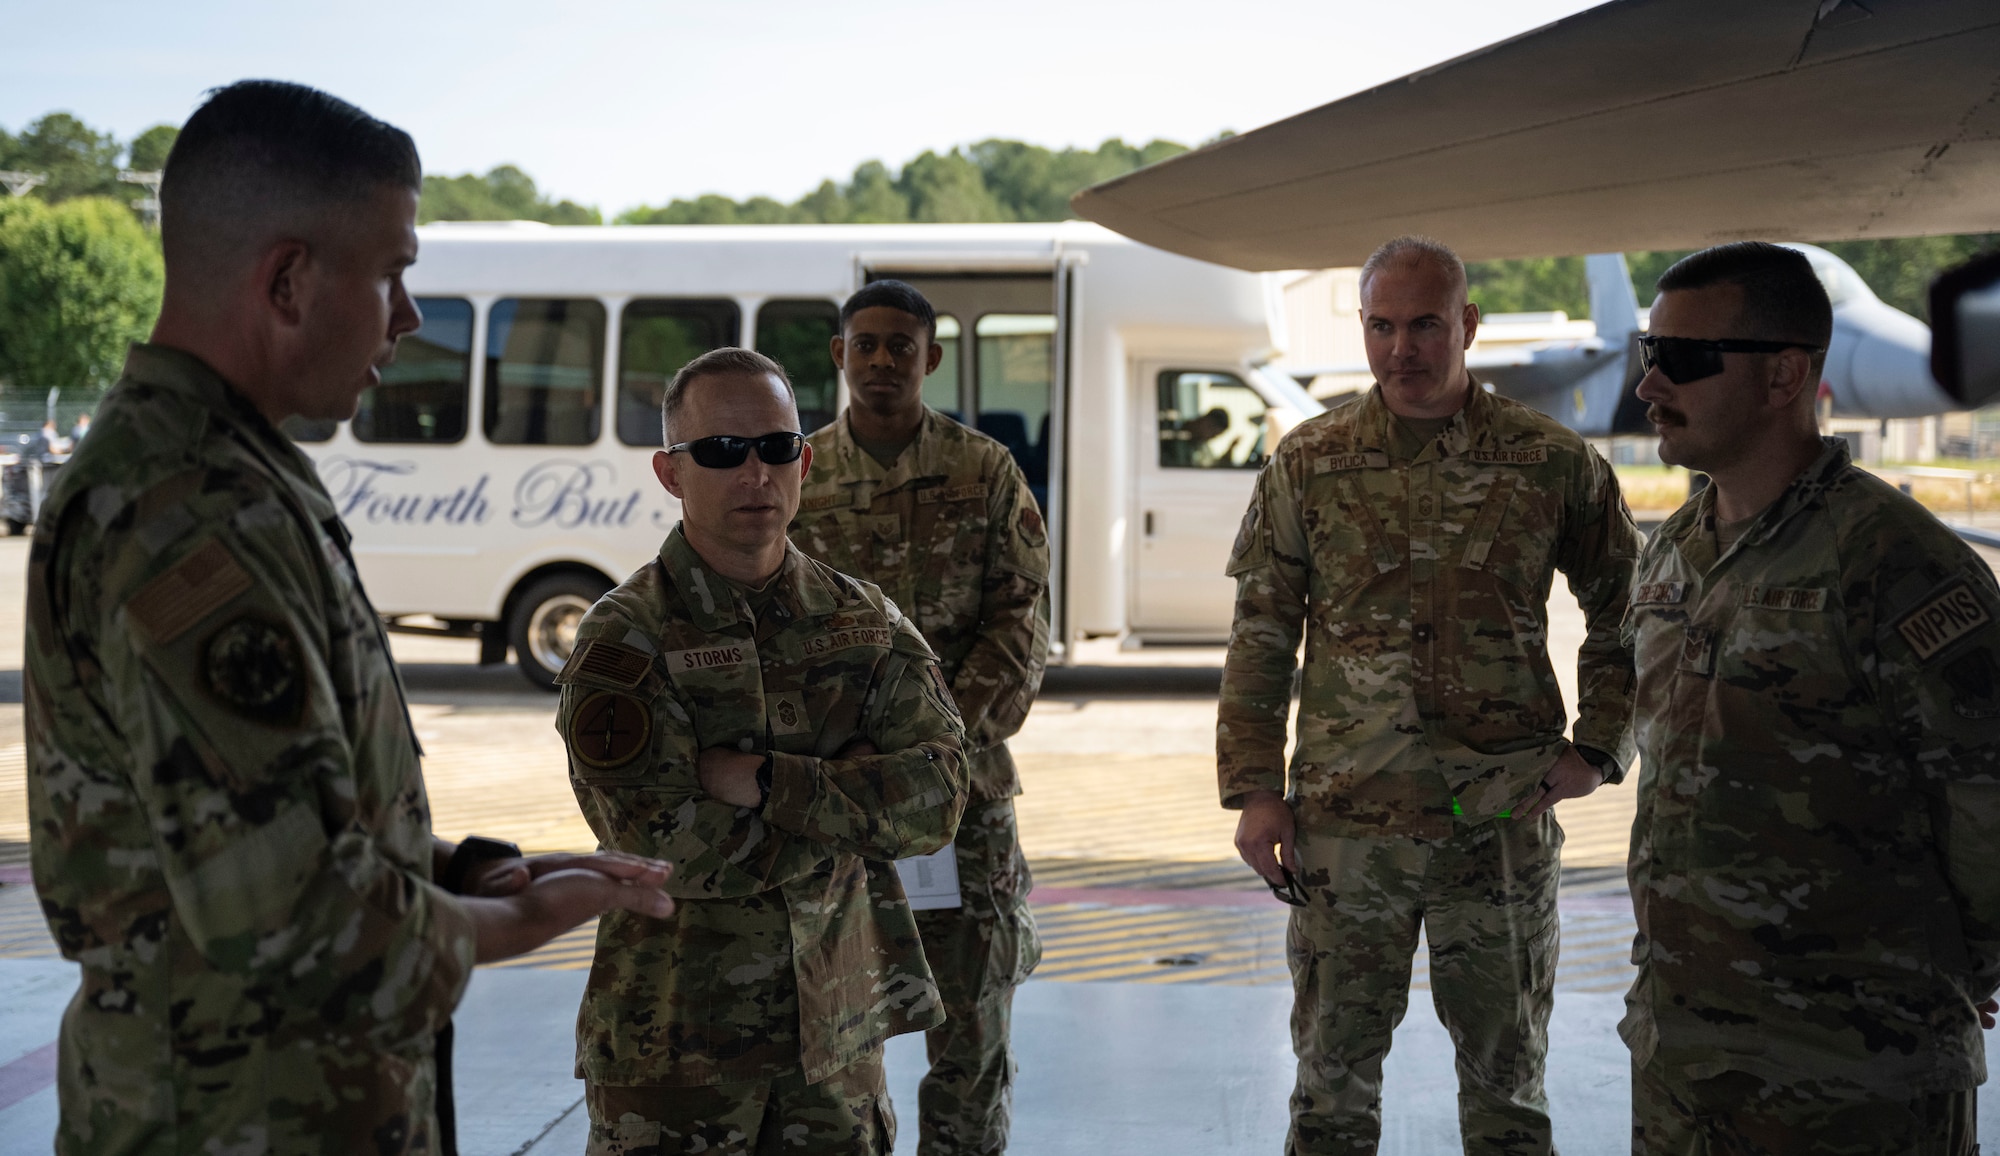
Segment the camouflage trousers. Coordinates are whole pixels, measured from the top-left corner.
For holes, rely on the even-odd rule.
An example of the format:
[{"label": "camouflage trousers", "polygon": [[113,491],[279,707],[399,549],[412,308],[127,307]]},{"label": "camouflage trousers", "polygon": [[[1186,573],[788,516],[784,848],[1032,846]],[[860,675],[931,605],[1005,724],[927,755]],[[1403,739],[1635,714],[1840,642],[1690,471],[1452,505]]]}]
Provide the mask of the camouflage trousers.
[{"label": "camouflage trousers", "polygon": [[806,1083],[801,1069],[770,1080],[683,1087],[587,1085],[585,1101],[591,1120],[586,1156],[776,1156],[890,1156],[897,1124],[886,1092],[881,1050],[876,1051],[816,1083]]},{"label": "camouflage trousers", "polygon": [[1871,1101],[1833,1100],[1799,1088],[1773,1084],[1760,1076],[1733,1071],[1702,1080],[1670,1080],[1657,1064],[1634,1066],[1632,1081],[1632,1156],[1875,1156],[1892,1152],[1901,1156],[1976,1156],[1976,1090],[1929,1093],[1909,1100]]},{"label": "camouflage trousers", "polygon": [[926,1034],[929,1069],[918,1087],[919,1152],[924,1156],[1005,1152],[1010,1128],[1012,1088],[1016,1065],[1010,1043],[1011,1003],[1015,986],[1024,981],[1040,959],[1040,944],[1027,900],[1033,882],[1019,842],[1012,799],[971,802],[964,814],[954,844],[960,880],[962,907],[919,911],[916,918],[925,954],[938,984],[948,1020]]},{"label": "camouflage trousers", "polygon": [[1380,1138],[1383,1063],[1407,1005],[1412,962],[1420,927],[1429,943],[1430,983],[1436,1011],[1454,1042],[1459,1083],[1458,1116],[1466,1153],[1553,1154],[1543,1081],[1558,943],[1557,891],[1562,830],[1551,814],[1528,823],[1502,818],[1460,828],[1444,840],[1299,832],[1300,882],[1311,903],[1292,912],[1287,949],[1296,994],[1291,1030],[1298,1064],[1286,1153],[1373,1153]]}]

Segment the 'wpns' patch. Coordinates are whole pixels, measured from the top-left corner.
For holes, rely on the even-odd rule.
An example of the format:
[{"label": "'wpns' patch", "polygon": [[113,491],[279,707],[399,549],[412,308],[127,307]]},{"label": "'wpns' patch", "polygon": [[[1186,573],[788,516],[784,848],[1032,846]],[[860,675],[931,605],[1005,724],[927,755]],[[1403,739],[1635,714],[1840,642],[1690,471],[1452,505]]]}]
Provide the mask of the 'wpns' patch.
[{"label": "'wpns' patch", "polygon": [[1991,614],[1967,581],[1963,579],[1896,623],[1896,629],[1921,660],[1929,660],[1953,642],[1991,621]]},{"label": "'wpns' patch", "polygon": [[290,727],[298,722],[306,695],[299,647],[288,629],[261,618],[245,615],[230,621],[209,637],[201,651],[199,674],[208,693],[217,701],[239,715],[272,727]]},{"label": "'wpns' patch", "polygon": [[616,691],[601,691],[584,698],[570,719],[569,745],[578,762],[595,769],[611,769],[629,764],[649,743],[652,721],[650,709],[636,697]]}]

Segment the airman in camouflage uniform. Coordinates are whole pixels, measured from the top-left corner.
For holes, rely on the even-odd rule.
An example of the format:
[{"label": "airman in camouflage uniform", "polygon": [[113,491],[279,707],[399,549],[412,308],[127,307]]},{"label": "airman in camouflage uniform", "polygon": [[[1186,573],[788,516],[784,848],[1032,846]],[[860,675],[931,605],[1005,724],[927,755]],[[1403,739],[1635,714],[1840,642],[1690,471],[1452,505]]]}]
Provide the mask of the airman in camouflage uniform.
[{"label": "airman in camouflage uniform", "polygon": [[[368,373],[419,320],[399,280],[415,249],[417,158],[405,135],[320,92],[267,81],[222,89],[188,124],[168,162],[165,196],[170,286],[154,344],[135,346],[88,439],[49,492],[30,554],[24,684],[33,871],[55,942],[83,973],[59,1035],[59,1153],[438,1153],[433,1045],[479,960],[529,948],[605,909],[605,893],[579,904],[576,885],[620,890],[593,872],[545,873],[543,860],[495,866],[509,890],[533,889],[543,916],[521,920],[513,900],[452,897],[430,881],[453,848],[433,840],[416,742],[383,631],[354,570],[347,533],[311,464],[271,423],[291,412],[332,419],[352,414]],[[347,286],[295,265],[277,279],[297,311],[272,325],[267,298],[231,299],[212,277],[245,272],[211,247],[218,227],[256,248],[289,208],[278,250],[308,248],[321,271],[350,258],[375,272]],[[361,172],[373,195],[330,196],[346,226],[328,225],[321,202],[239,204],[215,220],[213,176],[282,192],[289,162],[312,170],[316,191]],[[623,900],[658,912],[671,906],[631,888]],[[192,350],[235,365],[229,380]],[[314,334],[302,351],[286,334],[301,327]]]},{"label": "airman in camouflage uniform", "polygon": [[[1662,458],[1711,471],[1714,481],[1663,525],[1644,550],[1626,628],[1638,660],[1639,803],[1630,863],[1639,971],[1620,1032],[1632,1048],[1635,1154],[1972,1153],[1974,1089],[1986,1076],[1978,1006],[2000,989],[2000,588],[1973,551],[1910,498],[1850,464],[1844,440],[1816,438],[1811,408],[1832,312],[1804,257],[1776,246],[1735,245],[1694,255],[1664,275],[1648,338],[1655,367],[1638,387],[1662,433]],[[1709,351],[1702,341],[1763,341],[1777,349]]]},{"label": "airman in camouflage uniform", "polygon": [[[576,651],[560,676],[559,728],[569,746],[572,782],[585,814],[604,847],[675,857],[679,916],[672,924],[605,918],[578,1023],[578,1075],[588,1081],[592,1154],[756,1151],[889,1152],[895,1131],[880,1073],[883,1040],[937,1025],[944,1017],[908,902],[890,860],[949,846],[964,805],[963,729],[933,655],[913,624],[877,589],[811,560],[784,541],[801,467],[745,459],[736,466],[706,467],[681,457],[681,477],[709,489],[680,491],[684,516],[653,561],[604,597],[581,622]],[[719,350],[690,363],[667,392],[669,412],[685,397],[688,415],[669,418],[670,435],[697,439],[734,425],[751,438],[788,419],[796,439],[797,411],[768,397],[783,371],[747,350]],[[765,581],[733,580],[695,545],[740,479],[778,567]],[[740,803],[723,796],[703,769],[720,751],[761,765],[759,787]]]},{"label": "airman in camouflage uniform", "polygon": [[908,310],[930,308],[913,286],[877,281],[856,294],[843,309],[843,338],[837,351],[853,388],[873,377],[893,377],[903,361],[898,415],[917,419],[909,443],[885,465],[857,436],[854,409],[810,437],[816,455],[792,529],[793,542],[823,563],[878,584],[911,618],[933,648],[966,724],[970,797],[955,843],[960,904],[916,912],[926,956],[940,986],[948,1020],[927,1035],[931,1067],[918,1086],[922,1156],[1004,1152],[1009,1131],[1014,1060],[1009,1040],[1012,995],[1039,960],[1040,946],[1027,898],[1033,884],[1018,838],[1013,800],[1022,788],[1005,740],[1020,729],[1039,687],[1048,647],[1045,591],[1050,557],[1041,512],[1020,469],[1003,445],[924,406],[919,392],[931,342],[930,321]]},{"label": "airman in camouflage uniform", "polygon": [[[1546,808],[1557,798],[1585,793],[1629,758],[1630,659],[1617,634],[1638,539],[1609,467],[1573,433],[1532,409],[1483,391],[1464,374],[1462,353],[1477,315],[1465,302],[1462,268],[1442,245],[1401,241],[1384,247],[1364,274],[1363,305],[1377,387],[1298,426],[1263,470],[1228,566],[1239,592],[1219,711],[1218,760],[1223,805],[1245,809],[1237,841],[1247,861],[1295,903],[1288,940],[1296,995],[1292,1032],[1299,1061],[1289,1152],[1373,1151],[1379,1136],[1382,1063],[1406,1005],[1412,956],[1421,924],[1429,943],[1434,1002],[1457,1047],[1462,1135],[1467,1152],[1551,1152],[1542,1076],[1558,937],[1556,899],[1562,831]],[[1547,653],[1546,605],[1555,571],[1565,573],[1588,618],[1574,746],[1564,735],[1565,711]],[[1305,651],[1296,748],[1286,771],[1286,725],[1301,632]],[[1413,422],[1388,404],[1416,396],[1444,414]]]}]

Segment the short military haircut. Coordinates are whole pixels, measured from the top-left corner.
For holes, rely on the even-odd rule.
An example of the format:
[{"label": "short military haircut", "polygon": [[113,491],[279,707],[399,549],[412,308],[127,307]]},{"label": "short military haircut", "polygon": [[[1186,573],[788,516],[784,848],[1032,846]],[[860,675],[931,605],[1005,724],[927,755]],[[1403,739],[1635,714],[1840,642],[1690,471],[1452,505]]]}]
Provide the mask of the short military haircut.
[{"label": "short military haircut", "polygon": [[681,368],[667,386],[662,399],[662,426],[663,444],[674,444],[672,429],[676,415],[683,408],[690,383],[703,376],[744,375],[748,376],[771,375],[782,384],[796,411],[796,394],[787,374],[779,363],[762,353],[739,347],[722,347],[707,352],[693,359]]},{"label": "short military haircut", "polygon": [[1409,234],[1394,238],[1382,244],[1364,262],[1359,275],[1359,285],[1363,292],[1375,275],[1386,269],[1405,264],[1430,264],[1447,274],[1455,284],[1461,301],[1468,295],[1468,281],[1464,263],[1453,250],[1442,242],[1428,236]]},{"label": "short military haircut", "polygon": [[[1724,244],[1695,252],[1672,265],[1655,283],[1660,292],[1697,290],[1732,284],[1742,289],[1743,303],[1739,321],[1742,331],[1719,336],[1757,340],[1794,341],[1824,349],[1831,340],[1833,325],[1832,306],[1824,287],[1803,252],[1770,243],[1750,241]],[[1823,363],[1823,354],[1815,358],[1815,373]]]},{"label": "short military haircut", "polygon": [[936,310],[919,290],[905,282],[892,279],[884,279],[870,282],[848,298],[840,310],[839,321],[843,334],[855,315],[861,310],[874,307],[887,307],[899,310],[916,318],[926,326],[927,340],[936,341]]},{"label": "short military haircut", "polygon": [[325,92],[290,82],[249,79],[215,90],[181,130],[166,160],[161,190],[162,240],[169,273],[215,271],[286,236],[309,240],[332,210],[370,198],[385,184],[420,192],[423,178],[417,149],[410,135]]}]

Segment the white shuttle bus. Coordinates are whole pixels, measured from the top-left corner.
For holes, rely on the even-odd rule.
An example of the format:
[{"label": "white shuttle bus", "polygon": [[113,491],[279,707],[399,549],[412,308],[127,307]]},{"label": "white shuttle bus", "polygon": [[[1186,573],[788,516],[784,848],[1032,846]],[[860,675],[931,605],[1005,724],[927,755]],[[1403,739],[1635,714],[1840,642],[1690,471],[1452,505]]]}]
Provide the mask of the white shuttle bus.
[{"label": "white shuttle bus", "polygon": [[313,459],[349,527],[365,586],[392,629],[480,638],[483,663],[514,657],[530,680],[546,686],[567,657],[578,618],[600,594],[649,559],[679,512],[652,474],[662,388],[680,366],[708,348],[743,344],[775,357],[793,378],[806,433],[833,418],[846,398],[827,353],[842,300],[866,281],[894,276],[919,286],[937,306],[945,361],[924,387],[927,402],[1005,443],[1029,478],[1052,530],[1054,636],[1060,661],[1079,639],[1114,636],[1164,642],[1226,639],[1234,590],[1221,571],[1257,469],[1284,430],[1321,408],[1289,378],[1261,367],[1282,345],[1282,308],[1270,279],[1167,254],[1088,224],[558,228],[512,223],[427,225],[408,284],[425,317],[352,421],[287,427]]}]

